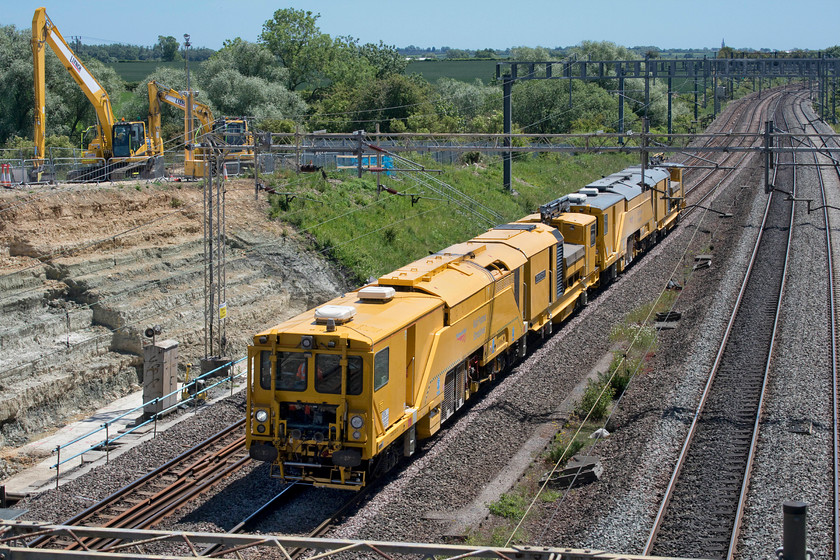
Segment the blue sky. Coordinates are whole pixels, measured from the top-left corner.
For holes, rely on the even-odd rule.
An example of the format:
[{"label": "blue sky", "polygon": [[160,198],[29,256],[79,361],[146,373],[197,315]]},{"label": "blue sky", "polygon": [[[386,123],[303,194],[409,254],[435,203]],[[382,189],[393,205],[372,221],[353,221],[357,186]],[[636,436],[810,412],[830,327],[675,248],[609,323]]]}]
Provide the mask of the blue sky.
[{"label": "blue sky", "polygon": [[0,24],[29,30],[34,10],[42,5],[66,39],[79,35],[85,43],[119,42],[149,46],[156,43],[158,35],[171,35],[181,41],[184,33],[190,33],[193,45],[220,48],[223,40],[237,37],[256,42],[265,21],[279,8],[291,7],[320,13],[319,27],[331,36],[350,35],[368,43],[380,41],[398,46],[473,48],[524,46],[570,46],[585,40],[608,40],[624,46],[653,45],[663,48],[718,48],[723,38],[728,46],[786,50],[794,48],[820,49],[840,44],[840,1],[836,0],[702,0],[696,3],[678,0],[578,0],[574,2],[563,0],[413,0],[323,0],[272,2],[261,0],[169,0],[112,1],[92,0],[43,0],[39,2],[0,0]]}]

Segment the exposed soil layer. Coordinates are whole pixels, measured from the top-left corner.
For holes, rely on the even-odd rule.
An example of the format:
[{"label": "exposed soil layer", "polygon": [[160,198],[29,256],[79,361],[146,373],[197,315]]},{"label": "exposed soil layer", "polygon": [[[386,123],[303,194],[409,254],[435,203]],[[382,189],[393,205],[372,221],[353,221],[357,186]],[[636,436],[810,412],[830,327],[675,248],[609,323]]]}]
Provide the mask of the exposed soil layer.
[{"label": "exposed soil layer", "polygon": [[[205,355],[204,326],[203,194],[199,183],[75,185],[0,192],[0,392],[0,457],[16,459],[12,447],[137,388],[142,374],[142,331],[150,325],[161,325],[162,337],[179,341],[179,364],[196,363]],[[252,182],[238,179],[227,183],[225,213],[227,230],[226,277],[226,356],[242,357],[250,335],[337,295],[347,284],[340,271],[284,226],[267,218],[267,203],[262,194],[255,200]],[[13,468],[0,458],[0,480]]]}]

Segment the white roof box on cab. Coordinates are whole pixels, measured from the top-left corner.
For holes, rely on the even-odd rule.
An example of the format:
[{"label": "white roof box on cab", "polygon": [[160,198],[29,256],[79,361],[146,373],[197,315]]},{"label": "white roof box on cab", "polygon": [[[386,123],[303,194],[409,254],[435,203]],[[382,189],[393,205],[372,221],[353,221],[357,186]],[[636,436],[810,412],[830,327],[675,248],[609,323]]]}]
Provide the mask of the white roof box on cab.
[{"label": "white roof box on cab", "polygon": [[315,310],[315,318],[317,323],[326,323],[331,319],[337,324],[345,323],[349,321],[354,317],[356,310],[354,306],[332,305],[325,305]]},{"label": "white roof box on cab", "polygon": [[586,187],[581,189],[580,188],[579,193],[587,196],[596,196],[599,194],[599,190],[596,188]]},{"label": "white roof box on cab", "polygon": [[391,287],[381,286],[368,286],[358,291],[358,294],[361,300],[391,301],[395,294],[395,289]]},{"label": "white roof box on cab", "polygon": [[571,204],[586,204],[586,194],[572,193],[567,196]]}]

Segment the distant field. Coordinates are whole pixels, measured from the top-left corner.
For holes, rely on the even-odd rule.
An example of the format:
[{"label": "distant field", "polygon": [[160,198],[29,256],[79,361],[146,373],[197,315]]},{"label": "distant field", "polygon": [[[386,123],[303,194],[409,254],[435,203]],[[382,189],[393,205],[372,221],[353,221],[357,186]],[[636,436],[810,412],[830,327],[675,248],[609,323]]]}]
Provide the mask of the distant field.
[{"label": "distant field", "polygon": [[496,60],[456,60],[454,61],[410,61],[404,73],[409,74],[415,73],[420,74],[427,80],[433,83],[443,76],[466,82],[472,82],[477,78],[486,83],[492,83],[495,78]]},{"label": "distant field", "polygon": [[129,62],[121,62],[109,64],[117,73],[122,79],[128,82],[138,82],[144,79],[158,67],[167,67],[184,69],[184,61],[163,62],[155,61],[131,61]]}]

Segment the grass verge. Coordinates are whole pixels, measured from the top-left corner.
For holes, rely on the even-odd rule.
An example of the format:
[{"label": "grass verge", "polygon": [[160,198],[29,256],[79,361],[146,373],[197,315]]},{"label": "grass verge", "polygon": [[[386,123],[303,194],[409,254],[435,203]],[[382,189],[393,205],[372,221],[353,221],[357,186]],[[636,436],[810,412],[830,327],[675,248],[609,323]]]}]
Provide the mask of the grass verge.
[{"label": "grass verge", "polygon": [[[426,188],[418,185],[409,173],[400,173],[383,179],[383,185],[397,193],[377,192],[376,178],[368,175],[360,179],[347,172],[329,172],[325,180],[320,174],[299,174],[287,171],[261,178],[273,189],[286,195],[270,195],[272,218],[286,221],[311,240],[316,248],[352,273],[358,282],[387,273],[419,258],[480,234],[493,225],[482,221]],[[580,188],[596,179],[634,164],[634,158],[625,154],[588,154],[577,156],[562,154],[543,154],[536,157],[522,157],[514,161],[514,194],[502,188],[502,164],[498,159],[463,165],[442,166],[430,160],[419,160],[430,169],[443,169],[440,179],[511,221],[533,212],[542,204]]]}]

